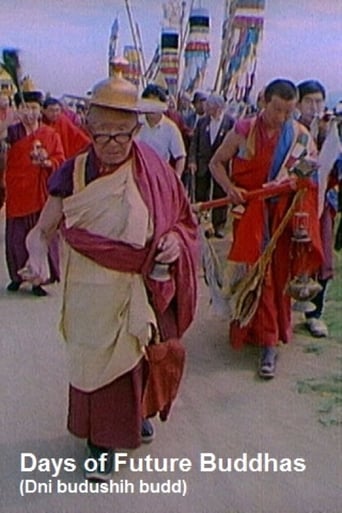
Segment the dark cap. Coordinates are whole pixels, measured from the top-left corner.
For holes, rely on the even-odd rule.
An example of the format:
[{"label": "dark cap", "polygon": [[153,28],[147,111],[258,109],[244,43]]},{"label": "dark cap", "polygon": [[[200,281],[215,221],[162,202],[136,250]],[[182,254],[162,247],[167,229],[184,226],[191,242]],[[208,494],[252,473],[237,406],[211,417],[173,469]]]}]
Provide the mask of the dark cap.
[{"label": "dark cap", "polygon": [[142,94],[142,98],[146,99],[151,98],[156,98],[160,101],[163,102],[167,102],[167,94],[165,90],[160,86],[156,84],[148,84],[144,90]]},{"label": "dark cap", "polygon": [[15,105],[18,107],[22,102],[22,98],[25,102],[29,103],[32,102],[39,103],[41,106],[43,102],[43,93],[40,91],[22,91],[22,96],[18,93],[17,92],[14,96]]},{"label": "dark cap", "polygon": [[57,105],[61,106],[61,102],[57,99],[53,97],[49,96],[51,97],[46,98],[43,104],[43,108],[45,109],[50,106],[53,105]]},{"label": "dark cap", "polygon": [[207,99],[207,95],[204,93],[199,91],[195,93],[193,97],[192,103],[195,103],[201,101],[206,101]]}]

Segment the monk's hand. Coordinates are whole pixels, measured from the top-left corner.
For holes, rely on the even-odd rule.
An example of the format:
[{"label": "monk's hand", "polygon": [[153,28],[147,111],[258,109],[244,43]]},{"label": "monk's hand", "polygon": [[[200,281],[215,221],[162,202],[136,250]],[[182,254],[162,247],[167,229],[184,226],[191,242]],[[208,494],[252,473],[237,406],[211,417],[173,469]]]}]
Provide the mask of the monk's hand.
[{"label": "monk's hand", "polygon": [[245,196],[248,190],[232,185],[227,192],[227,196],[232,203],[236,205],[245,203],[246,201]]},{"label": "monk's hand", "polygon": [[174,262],[179,258],[181,250],[179,239],[177,235],[173,232],[169,232],[161,237],[158,244],[157,248],[158,252],[155,258],[155,262],[165,263],[165,264]]},{"label": "monk's hand", "polygon": [[31,155],[32,164],[42,167],[51,167],[52,164],[50,160],[46,149],[43,147],[39,141],[37,141],[34,146],[34,148],[30,155]]},{"label": "monk's hand", "polygon": [[29,257],[23,268],[18,271],[18,273],[22,278],[22,279],[31,283],[36,286],[48,281],[50,274],[48,259],[48,244],[46,240],[41,237],[39,229],[36,227],[31,230],[26,238],[25,242]]},{"label": "monk's hand", "polygon": [[18,271],[18,273],[24,281],[26,281],[30,283],[35,286],[41,285],[42,283],[46,282],[48,277],[47,276],[43,276],[43,274],[45,274],[43,270],[34,265],[33,265],[28,261],[24,267]]}]

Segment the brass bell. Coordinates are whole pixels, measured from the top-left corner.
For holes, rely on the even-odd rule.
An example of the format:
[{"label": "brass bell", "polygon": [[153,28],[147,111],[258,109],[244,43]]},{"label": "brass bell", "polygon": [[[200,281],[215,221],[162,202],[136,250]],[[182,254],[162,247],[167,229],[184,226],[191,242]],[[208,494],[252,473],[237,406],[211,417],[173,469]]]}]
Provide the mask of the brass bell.
[{"label": "brass bell", "polygon": [[156,262],[155,263],[151,272],[148,277],[156,281],[163,282],[167,281],[171,279],[170,269],[170,265],[166,263]]}]

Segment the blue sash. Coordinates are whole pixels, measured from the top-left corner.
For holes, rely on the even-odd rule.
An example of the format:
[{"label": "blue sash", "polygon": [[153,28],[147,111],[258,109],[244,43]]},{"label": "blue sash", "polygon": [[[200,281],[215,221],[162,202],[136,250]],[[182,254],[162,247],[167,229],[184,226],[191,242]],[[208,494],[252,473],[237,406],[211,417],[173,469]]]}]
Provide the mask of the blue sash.
[{"label": "blue sash", "polygon": [[[274,180],[277,176],[292,145],[294,136],[294,129],[292,120],[289,120],[284,123],[274,154],[273,160],[270,169],[268,177],[268,181]],[[262,253],[266,247],[270,240],[269,213],[268,214],[267,203],[276,203],[279,199],[276,197],[269,199],[265,201],[264,206],[264,234],[262,242]]]},{"label": "blue sash", "polygon": [[274,155],[272,164],[269,173],[268,180],[274,180],[277,176],[286,157],[290,149],[293,142],[294,134],[293,120],[289,120],[284,123]]}]

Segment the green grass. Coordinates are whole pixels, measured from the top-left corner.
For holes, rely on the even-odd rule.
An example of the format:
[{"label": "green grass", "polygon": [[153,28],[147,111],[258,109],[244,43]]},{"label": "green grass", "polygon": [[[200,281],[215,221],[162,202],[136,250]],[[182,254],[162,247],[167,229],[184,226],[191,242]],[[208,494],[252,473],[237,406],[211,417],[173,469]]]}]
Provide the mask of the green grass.
[{"label": "green grass", "polygon": [[[341,367],[342,357],[338,355],[334,363],[331,374],[317,378],[313,378],[297,381],[297,389],[299,393],[314,393],[319,400],[317,411],[319,422],[325,426],[338,425],[342,425],[342,378]],[[334,253],[335,261],[335,275],[333,280],[329,284],[325,309],[324,318],[329,328],[330,338],[333,344],[342,344],[342,250]],[[306,346],[304,351],[314,353],[318,355],[322,352],[322,346],[318,343],[313,343]],[[337,362],[337,373],[333,371],[336,367]]]},{"label": "green grass", "polygon": [[332,375],[320,378],[313,378],[297,381],[297,391],[300,393],[307,393],[314,392],[320,399],[318,407],[318,415],[320,423],[326,426],[337,425],[342,424],[342,374],[330,374]]},{"label": "green grass", "polygon": [[327,295],[327,300],[324,313],[324,318],[328,325],[331,338],[335,339],[335,342],[342,343],[342,250],[335,253],[335,275],[329,284]]}]

